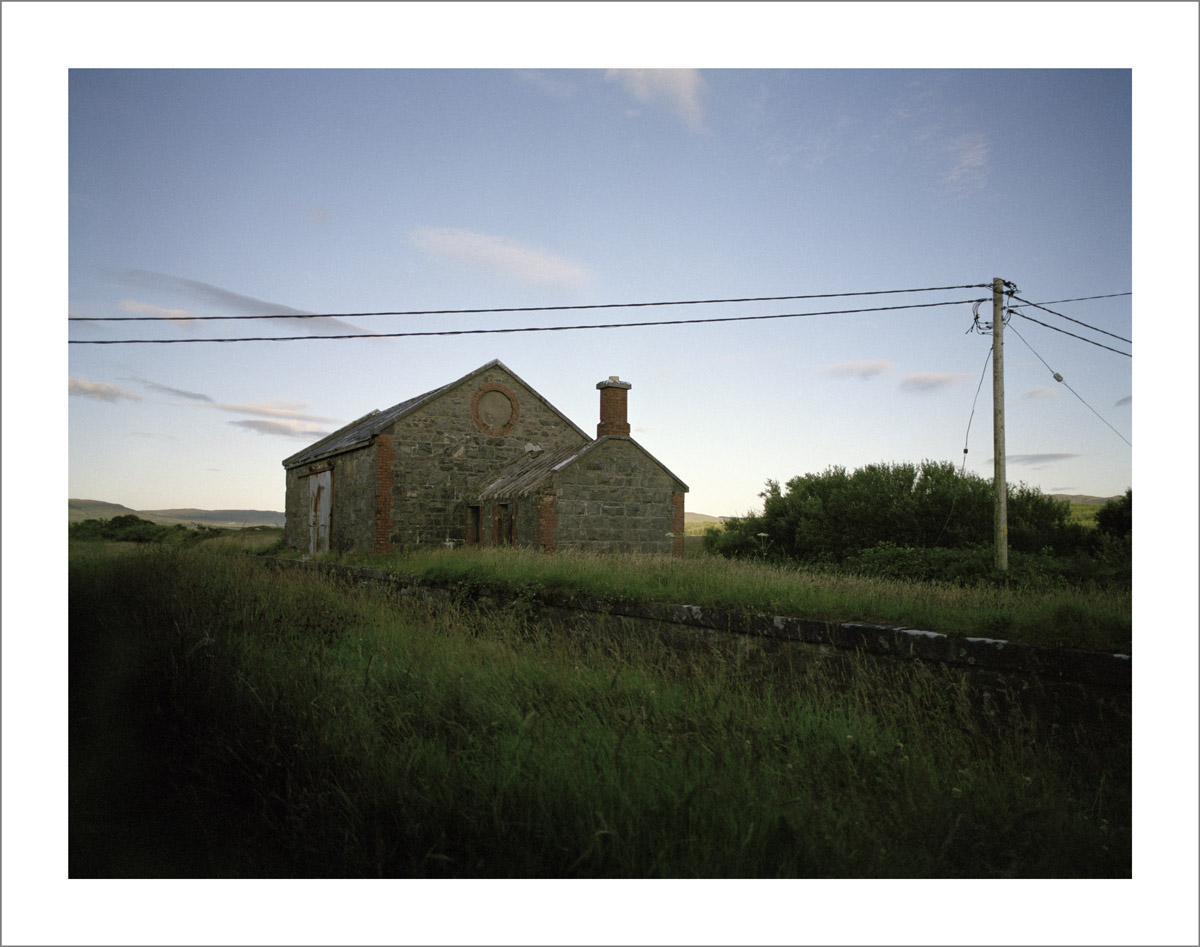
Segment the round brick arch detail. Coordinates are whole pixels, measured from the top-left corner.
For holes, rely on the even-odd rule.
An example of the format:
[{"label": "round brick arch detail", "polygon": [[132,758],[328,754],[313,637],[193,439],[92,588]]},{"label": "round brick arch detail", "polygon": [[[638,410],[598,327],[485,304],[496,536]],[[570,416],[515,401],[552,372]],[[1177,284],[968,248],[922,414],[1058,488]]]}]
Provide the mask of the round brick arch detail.
[{"label": "round brick arch detail", "polygon": [[[483,385],[474,393],[471,404],[472,419],[479,430],[488,435],[498,437],[507,435],[516,423],[519,417],[519,405],[516,395],[505,385],[498,383],[489,383]],[[480,413],[480,402],[490,392],[496,392],[505,397],[511,407],[511,413],[506,423],[500,426],[492,426]]]}]

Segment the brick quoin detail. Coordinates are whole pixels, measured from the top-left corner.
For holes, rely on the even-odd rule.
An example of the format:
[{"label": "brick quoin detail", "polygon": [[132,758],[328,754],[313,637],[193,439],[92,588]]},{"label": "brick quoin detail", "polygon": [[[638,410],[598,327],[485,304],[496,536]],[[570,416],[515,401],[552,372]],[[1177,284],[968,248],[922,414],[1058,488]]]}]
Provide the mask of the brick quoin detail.
[{"label": "brick quoin detail", "polygon": [[388,553],[391,549],[390,535],[392,524],[392,492],[394,449],[392,435],[379,435],[377,441],[375,503],[375,533],[374,552],[379,553]]},{"label": "brick quoin detail", "polygon": [[685,513],[684,508],[685,493],[675,491],[672,495],[672,512],[671,531],[674,535],[672,542],[672,555],[676,557],[682,557],[684,552]]},{"label": "brick quoin detail", "polygon": [[537,497],[537,543],[539,548],[544,551],[554,551],[556,547],[556,532],[558,523],[556,508],[557,494],[544,494]]}]

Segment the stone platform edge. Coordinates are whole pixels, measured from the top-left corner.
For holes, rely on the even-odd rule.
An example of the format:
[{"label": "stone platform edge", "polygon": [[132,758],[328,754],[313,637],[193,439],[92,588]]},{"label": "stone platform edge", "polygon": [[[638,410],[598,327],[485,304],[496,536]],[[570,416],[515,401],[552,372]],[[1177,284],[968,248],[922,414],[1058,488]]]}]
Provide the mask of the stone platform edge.
[{"label": "stone platform edge", "polygon": [[[659,621],[694,628],[828,646],[837,649],[981,669],[1023,673],[1046,680],[1101,685],[1122,690],[1132,690],[1131,655],[1044,647],[982,637],[968,637],[882,624],[818,620],[679,604],[597,599],[573,594],[564,595],[542,590],[536,594],[538,604],[639,620]],[[462,587],[456,583],[430,583],[413,576],[341,564],[285,559],[261,560],[285,568],[300,568],[408,589],[452,594]],[[503,604],[494,591],[479,590],[480,604]]]}]

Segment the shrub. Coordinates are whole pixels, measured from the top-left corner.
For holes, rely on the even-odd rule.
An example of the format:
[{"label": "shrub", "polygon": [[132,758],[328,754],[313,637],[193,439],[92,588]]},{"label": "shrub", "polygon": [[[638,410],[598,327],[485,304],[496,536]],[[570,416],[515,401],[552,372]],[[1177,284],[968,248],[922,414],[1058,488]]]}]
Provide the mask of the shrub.
[{"label": "shrub", "polygon": [[[732,557],[838,563],[883,543],[909,549],[968,549],[990,541],[993,534],[994,499],[992,483],[974,474],[960,475],[951,463],[926,460],[922,463],[872,464],[850,473],[836,465],[821,473],[794,477],[783,486],[770,479],[761,495],[764,512],[728,521],[722,534],[706,533],[705,550]],[[1008,485],[1009,548],[1032,553],[1048,550],[1067,556],[1086,546],[1087,530],[1070,522],[1070,507],[1027,485]]]},{"label": "shrub", "polygon": [[158,525],[129,513],[108,520],[89,519],[69,526],[69,539],[79,541],[151,543],[179,543],[190,545],[220,534],[221,530],[198,524],[193,530],[182,525],[166,526]]},{"label": "shrub", "polygon": [[1096,529],[1102,534],[1112,537],[1130,536],[1132,531],[1132,491],[1128,488],[1123,498],[1108,501],[1098,512],[1096,519]]}]

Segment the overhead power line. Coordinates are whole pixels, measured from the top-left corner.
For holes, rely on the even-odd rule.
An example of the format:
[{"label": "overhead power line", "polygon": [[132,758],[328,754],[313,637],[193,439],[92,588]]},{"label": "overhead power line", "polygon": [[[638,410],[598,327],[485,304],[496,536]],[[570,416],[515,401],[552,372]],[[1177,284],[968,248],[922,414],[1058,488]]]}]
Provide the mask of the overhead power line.
[{"label": "overhead power line", "polygon": [[1032,303],[1027,303],[1027,305],[1040,306],[1070,302],[1084,301],[1127,296],[1133,295],[1130,291],[1121,293],[1105,294],[1056,300],[1048,300],[1044,301],[1040,304]]},{"label": "overhead power line", "polygon": [[[1046,308],[1044,304],[1033,303],[1020,299],[1020,297],[1013,296],[1012,298],[1017,300],[1025,305],[1034,307],[1062,318],[1084,327],[1127,343],[1132,344],[1131,340],[1099,328],[1095,327],[1076,319]],[[1026,318],[1022,312],[1017,314]],[[1062,300],[1065,301],[1074,301],[1072,300]]]},{"label": "overhead power line", "polygon": [[1022,313],[1016,313],[1019,317],[1086,342],[1127,357],[1132,357],[1130,353],[1124,352],[1082,336],[1067,331],[1033,318]]},{"label": "overhead power line", "polygon": [[695,319],[661,320],[639,322],[556,326],[529,326],[521,327],[415,331],[390,333],[368,333],[333,335],[277,336],[226,338],[146,339],[96,340],[68,340],[68,344],[170,344],[207,343],[307,341],[323,341],[353,339],[373,339],[566,331],[589,329],[613,329],[771,320],[828,315],[840,315],[974,304],[980,300],[960,300],[843,310],[749,316],[732,316]]},{"label": "overhead power line", "polygon": [[964,284],[964,285],[820,294],[645,302],[529,307],[392,311],[331,313],[296,313],[257,315],[175,316],[67,317],[69,322],[189,321],[348,318],[363,318],[385,316],[455,315],[579,310],[739,303],[829,298],[938,291],[971,288],[986,288],[991,284]]},{"label": "overhead power line", "polygon": [[1047,369],[1055,380],[1072,392],[1078,400],[1094,414],[1131,448],[1131,442],[1106,420],[1069,385],[1064,380],[1063,376],[1052,369],[1049,365],[1032,347],[1014,327],[1010,326],[1011,331],[1021,340]]}]

